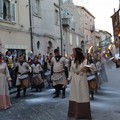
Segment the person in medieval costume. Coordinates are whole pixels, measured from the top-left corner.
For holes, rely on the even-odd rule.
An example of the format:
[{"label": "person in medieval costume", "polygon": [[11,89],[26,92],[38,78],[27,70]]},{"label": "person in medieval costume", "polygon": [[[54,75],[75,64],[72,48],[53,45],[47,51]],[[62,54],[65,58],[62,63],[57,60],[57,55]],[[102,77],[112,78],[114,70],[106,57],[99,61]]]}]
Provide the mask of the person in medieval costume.
[{"label": "person in medieval costume", "polygon": [[9,94],[9,90],[8,85],[11,86],[11,79],[7,65],[5,62],[2,62],[2,55],[0,52],[0,110],[5,109],[7,109],[11,107],[10,97]]},{"label": "person in medieval costume", "polygon": [[36,55],[34,58],[34,61],[32,65],[31,64],[32,70],[32,76],[33,74],[31,81],[31,86],[32,88],[36,88],[36,90],[37,92],[40,88],[40,92],[41,91],[44,85],[42,84],[44,84],[43,81],[42,76],[41,78],[41,73],[43,69],[42,69],[41,65],[38,61],[38,57]]},{"label": "person in medieval costume", "polygon": [[29,88],[29,82],[30,84],[29,77],[29,73],[31,72],[31,68],[27,62],[25,60],[23,55],[20,55],[19,60],[18,64],[17,62],[16,65],[17,63],[16,67],[18,67],[18,73],[16,81],[17,93],[16,98],[19,98],[20,96],[20,92],[22,86],[23,89],[23,95],[25,98],[26,94],[26,90],[28,86]]},{"label": "person in medieval costume", "polygon": [[51,61],[52,67],[51,66],[52,71],[51,69],[52,73],[51,79],[53,82],[53,86],[55,89],[55,96],[54,94],[53,98],[59,97],[60,91],[61,89],[63,93],[62,96],[62,98],[65,98],[65,92],[67,80],[66,79],[65,70],[65,66],[67,63],[67,62],[66,58],[61,56],[59,50],[57,49],[54,50],[55,57],[52,57]]},{"label": "person in medieval costume", "polygon": [[[90,104],[89,91],[87,77],[87,73],[85,65],[87,64],[87,60],[83,54],[81,49],[79,48],[75,48],[73,49],[74,57],[75,57],[71,64],[70,73],[71,71],[71,81],[70,96],[69,100],[68,115],[68,120],[72,120],[70,119],[77,120],[81,120],[79,119],[87,120],[91,120],[91,115]],[[69,77],[68,79],[70,79]]]}]

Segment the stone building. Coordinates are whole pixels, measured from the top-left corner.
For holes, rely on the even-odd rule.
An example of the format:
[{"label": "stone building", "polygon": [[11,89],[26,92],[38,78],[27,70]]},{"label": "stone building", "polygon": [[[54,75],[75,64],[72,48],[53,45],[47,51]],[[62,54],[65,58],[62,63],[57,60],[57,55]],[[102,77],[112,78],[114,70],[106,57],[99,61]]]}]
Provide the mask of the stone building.
[{"label": "stone building", "polygon": [[82,35],[84,35],[83,39],[83,43],[85,48],[84,47],[85,52],[93,50],[91,51],[94,51],[95,45],[94,47],[95,43],[95,17],[84,7],[80,6],[76,6],[78,10],[80,17],[79,16],[80,23],[80,27],[81,31],[80,29]]},{"label": "stone building", "polygon": [[31,18],[31,28],[32,36],[33,46],[33,50],[34,54],[38,54],[41,53],[43,55],[49,55],[49,53],[53,53],[53,51],[56,47],[57,48],[61,49],[61,44],[60,27],[60,23],[59,4],[59,0],[49,0],[49,3],[48,0],[30,0],[30,4]]},{"label": "stone building", "polygon": [[15,55],[19,55],[23,53],[27,55],[31,51],[31,47],[30,30],[29,32],[30,28],[29,9],[28,4],[29,6],[29,1],[27,0],[0,0],[0,30],[1,50],[4,54],[7,50],[11,50]]},{"label": "stone building", "polygon": [[64,55],[68,56],[72,53],[72,49],[76,47],[82,47],[80,48],[84,49],[84,45],[82,44],[84,37],[84,36],[81,32],[80,17],[79,13],[78,12],[77,7],[73,4],[72,0],[67,0],[62,2],[64,3],[61,5],[62,13],[62,18],[63,34],[63,51]]}]

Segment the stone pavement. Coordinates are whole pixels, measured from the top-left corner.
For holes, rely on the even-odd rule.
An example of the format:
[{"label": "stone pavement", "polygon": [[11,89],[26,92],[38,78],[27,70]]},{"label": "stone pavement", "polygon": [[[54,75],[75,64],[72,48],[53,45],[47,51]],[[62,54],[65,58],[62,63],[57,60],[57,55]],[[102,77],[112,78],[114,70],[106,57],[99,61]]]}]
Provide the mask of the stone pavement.
[{"label": "stone pavement", "polygon": [[[46,89],[41,92],[34,92],[30,90],[28,90],[28,94],[26,98],[21,97],[20,99],[14,99],[15,94],[12,94],[11,96],[12,106],[10,109],[2,111],[0,111],[0,120],[67,120],[68,101],[69,99],[69,86],[68,86],[65,99],[59,98],[52,98],[53,95],[52,94],[54,91],[54,89]],[[113,68],[107,69],[107,73],[109,80],[109,82],[103,84],[100,90],[97,91],[99,92],[95,94],[95,100],[92,100],[91,103],[91,108],[92,116],[93,120],[120,120],[120,81],[120,77],[119,72],[120,74],[120,69]]]}]

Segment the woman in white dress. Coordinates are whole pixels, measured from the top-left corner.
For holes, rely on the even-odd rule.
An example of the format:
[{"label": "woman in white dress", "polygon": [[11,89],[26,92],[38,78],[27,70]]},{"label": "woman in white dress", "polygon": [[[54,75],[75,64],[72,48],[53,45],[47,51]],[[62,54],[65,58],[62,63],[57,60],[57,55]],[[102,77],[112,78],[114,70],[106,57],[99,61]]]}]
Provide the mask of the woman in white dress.
[{"label": "woman in white dress", "polygon": [[89,91],[87,79],[87,76],[86,71],[87,73],[85,66],[87,63],[87,58],[86,60],[80,48],[76,48],[73,50],[75,58],[72,62],[71,66],[71,70],[70,70],[72,78],[71,77],[71,82],[70,97],[69,101],[68,116],[68,120],[70,119],[75,120],[85,119],[86,120],[91,120],[90,102],[89,95]]},{"label": "woman in white dress", "polygon": [[2,55],[0,52],[0,110],[5,109],[9,109],[7,108],[11,107],[11,105],[9,93],[9,89],[8,85],[11,85],[11,79],[7,65],[5,62],[2,62]]}]

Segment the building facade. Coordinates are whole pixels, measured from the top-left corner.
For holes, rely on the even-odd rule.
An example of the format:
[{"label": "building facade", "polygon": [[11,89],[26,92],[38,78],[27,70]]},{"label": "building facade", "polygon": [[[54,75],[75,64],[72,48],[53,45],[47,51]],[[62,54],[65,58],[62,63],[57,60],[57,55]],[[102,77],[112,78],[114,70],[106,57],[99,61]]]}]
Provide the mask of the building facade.
[{"label": "building facade", "polygon": [[33,50],[34,54],[38,54],[41,53],[43,55],[49,55],[49,53],[53,53],[53,51],[56,47],[57,48],[61,49],[61,43],[60,28],[59,5],[59,0],[50,0],[48,3],[48,0],[30,0],[31,19],[31,28],[32,36],[33,46]]},{"label": "building facade", "polygon": [[112,35],[108,32],[103,30],[99,30],[100,38],[99,47],[100,47],[102,51],[107,51],[109,46],[112,42],[112,38],[111,40]]},{"label": "building facade", "polygon": [[95,17],[84,7],[80,6],[76,6],[78,10],[80,16],[79,21],[80,19],[80,29],[81,27],[80,31],[82,32],[80,32],[83,36],[84,34],[83,43],[85,47],[84,49],[85,51],[85,52],[93,50],[91,51],[94,51],[95,45],[94,47],[95,43],[95,21],[94,23]]},{"label": "building facade", "polygon": [[70,55],[72,52],[73,48],[78,47],[80,47],[84,49],[84,46],[80,46],[84,44],[81,44],[83,40],[84,35],[80,33],[82,32],[80,30],[81,28],[80,23],[79,18],[80,20],[80,16],[76,7],[73,3],[72,0],[67,0],[62,2],[64,3],[61,5],[62,13],[62,18],[63,34],[63,43],[62,41],[63,45],[63,52],[65,56],[70,56]]},{"label": "building facade", "polygon": [[30,30],[29,32],[30,28],[29,9],[28,4],[29,6],[29,1],[27,0],[0,0],[0,38],[1,44],[0,49],[1,47],[1,52],[5,53],[7,50],[11,50],[15,55],[19,55],[25,53],[23,54],[29,55],[27,54],[31,51],[31,47]]}]

